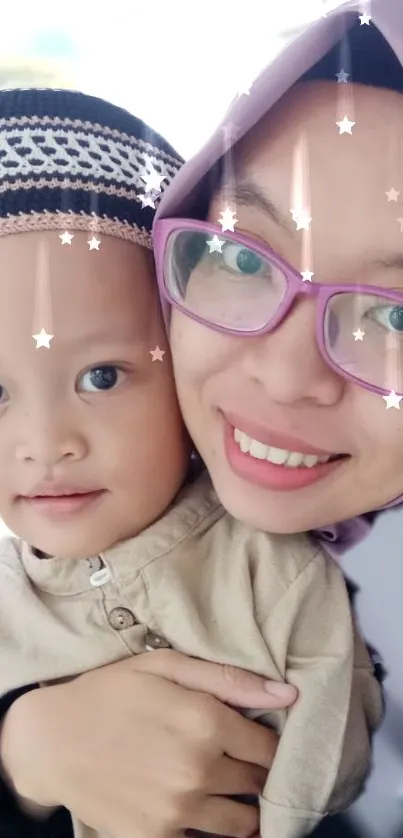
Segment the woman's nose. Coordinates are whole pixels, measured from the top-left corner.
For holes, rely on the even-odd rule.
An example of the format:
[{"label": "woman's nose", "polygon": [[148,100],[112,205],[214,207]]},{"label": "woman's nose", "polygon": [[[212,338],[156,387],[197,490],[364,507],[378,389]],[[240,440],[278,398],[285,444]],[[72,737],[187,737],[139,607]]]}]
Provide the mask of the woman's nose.
[{"label": "woman's nose", "polygon": [[244,364],[249,375],[262,385],[274,400],[290,404],[302,400],[309,399],[326,406],[336,403],[341,397],[345,384],[344,380],[327,365],[320,352],[316,338],[315,315],[315,304],[313,300],[299,299],[281,324],[270,334],[248,341],[248,350],[244,356]]}]

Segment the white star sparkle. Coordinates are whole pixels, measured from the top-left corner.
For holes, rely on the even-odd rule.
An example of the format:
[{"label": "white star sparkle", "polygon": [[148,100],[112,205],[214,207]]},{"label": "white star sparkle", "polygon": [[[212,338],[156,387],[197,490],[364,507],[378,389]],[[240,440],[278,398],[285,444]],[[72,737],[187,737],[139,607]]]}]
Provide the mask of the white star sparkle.
[{"label": "white star sparkle", "polygon": [[66,244],[71,245],[74,235],[69,233],[70,232],[65,231],[65,232],[59,235],[60,241],[61,239],[61,244],[64,245]]},{"label": "white star sparkle", "polygon": [[87,242],[89,246],[89,251],[95,250],[99,251],[99,247],[101,242],[94,236],[89,240]]},{"label": "white star sparkle", "polygon": [[343,119],[335,124],[339,127],[339,133],[340,135],[345,133],[352,134],[352,127],[356,124],[354,121],[350,121],[347,117],[346,114]]},{"label": "white star sparkle", "polygon": [[301,275],[303,282],[312,282],[312,278],[314,275],[314,273],[308,270],[306,270],[301,272]]},{"label": "white star sparkle", "polygon": [[155,204],[153,199],[150,195],[144,194],[140,194],[139,197],[141,201],[143,209],[147,207],[151,207],[151,208],[155,209]]},{"label": "white star sparkle", "polygon": [[400,402],[402,399],[402,397],[397,396],[394,390],[392,390],[388,396],[383,396],[383,398],[386,403],[386,409],[393,408],[400,409]]},{"label": "white star sparkle", "polygon": [[212,239],[211,240],[207,240],[206,243],[209,247],[209,252],[210,254],[216,252],[222,253],[222,247],[225,243],[225,241],[224,240],[220,240],[217,235],[214,235]]},{"label": "white star sparkle", "polygon": [[232,211],[227,207],[225,211],[221,211],[220,214],[223,217],[217,222],[222,225],[222,232],[225,232],[227,230],[234,233],[234,226],[237,222],[237,219],[235,217],[236,213]]},{"label": "white star sparkle", "polygon": [[162,181],[166,178],[165,174],[160,175],[152,165],[151,170],[144,173],[141,178],[145,183],[145,192],[147,193],[155,191],[157,192],[161,192],[161,185]]},{"label": "white star sparkle", "polygon": [[345,71],[342,69],[338,74],[337,72],[336,76],[338,83],[348,83],[347,80],[350,74]]},{"label": "white star sparkle", "polygon": [[54,335],[48,334],[43,327],[39,333],[32,336],[36,343],[36,349],[41,347],[50,348],[50,341],[53,339]]},{"label": "white star sparkle", "polygon": [[362,341],[364,336],[365,336],[365,332],[358,328],[353,334],[355,341]]},{"label": "white star sparkle", "polygon": [[312,219],[307,209],[300,209],[291,209],[290,211],[297,230],[303,229],[308,230]]},{"label": "white star sparkle", "polygon": [[369,14],[364,12],[363,14],[359,15],[360,23],[361,27],[363,25],[369,25],[372,18]]}]

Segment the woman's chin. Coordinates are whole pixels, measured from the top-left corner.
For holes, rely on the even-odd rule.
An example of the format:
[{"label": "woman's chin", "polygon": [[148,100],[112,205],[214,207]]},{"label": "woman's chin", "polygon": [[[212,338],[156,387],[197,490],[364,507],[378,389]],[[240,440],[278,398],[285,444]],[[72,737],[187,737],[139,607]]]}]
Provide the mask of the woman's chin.
[{"label": "woman's chin", "polygon": [[343,516],[343,508],[337,516],[335,492],[327,493],[319,486],[287,492],[261,486],[250,482],[226,469],[209,468],[216,492],[222,505],[233,517],[250,527],[275,534],[294,534],[328,526],[330,522],[352,516],[347,514]]}]

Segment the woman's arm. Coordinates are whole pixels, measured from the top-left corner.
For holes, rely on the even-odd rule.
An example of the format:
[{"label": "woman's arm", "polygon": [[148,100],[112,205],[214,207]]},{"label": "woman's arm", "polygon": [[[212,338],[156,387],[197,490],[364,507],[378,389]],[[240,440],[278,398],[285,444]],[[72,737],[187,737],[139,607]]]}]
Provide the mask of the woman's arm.
[{"label": "woman's arm", "polygon": [[[128,659],[82,675],[70,682],[37,690],[30,688],[11,705],[2,727],[1,752],[5,774],[18,797],[42,807],[65,807],[78,819],[97,830],[119,835],[130,834],[135,823],[137,836],[168,838],[189,827],[207,832],[245,838],[258,829],[258,812],[254,808],[228,798],[232,794],[259,794],[278,745],[275,733],[241,716],[226,704],[273,709],[286,706],[295,699],[296,691],[292,688],[271,693],[264,689],[264,679],[245,671],[193,659],[170,650],[162,650]],[[28,819],[16,805],[16,799],[6,790],[3,815],[6,831],[8,822],[12,831],[0,833],[0,838],[60,836],[58,831],[49,832],[51,821]],[[51,818],[64,817],[59,810]],[[13,823],[22,825],[16,833]]]}]

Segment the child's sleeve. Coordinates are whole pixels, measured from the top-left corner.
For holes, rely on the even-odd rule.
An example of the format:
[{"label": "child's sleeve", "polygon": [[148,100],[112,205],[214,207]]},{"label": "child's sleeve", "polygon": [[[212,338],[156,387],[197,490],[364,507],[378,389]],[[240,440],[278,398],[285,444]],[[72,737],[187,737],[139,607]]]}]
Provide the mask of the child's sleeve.
[{"label": "child's sleeve", "polygon": [[381,723],[383,712],[382,688],[376,679],[366,647],[354,624],[345,581],[338,565],[320,553],[303,570],[265,621],[263,633],[277,667],[286,658],[285,680],[297,687],[300,696],[288,713],[281,735],[277,752],[260,800],[262,838],[299,838],[310,833],[326,813],[340,811],[349,806],[361,792],[371,767],[371,734]]},{"label": "child's sleeve", "polygon": [[[10,537],[0,539],[0,744],[1,742],[1,729],[6,715],[15,702],[23,695],[39,687],[37,680],[39,672],[32,677],[36,659],[35,638],[29,634],[30,621],[32,614],[32,609],[25,610],[25,604],[30,605],[33,597],[32,588],[22,566],[18,539]],[[0,748],[0,838],[56,838],[73,838],[73,829],[69,813],[63,808],[57,809],[44,819],[40,819],[25,812],[21,802],[10,786],[2,769]]]},{"label": "child's sleeve", "polygon": [[[39,820],[30,816],[21,810],[15,796],[0,772],[0,838],[55,838],[56,834],[60,838],[73,838],[73,831],[70,816],[66,809],[58,809],[45,820]],[[0,699],[0,731],[4,717],[14,702],[21,696],[35,688],[39,688],[39,684],[33,684],[9,692]]]}]

